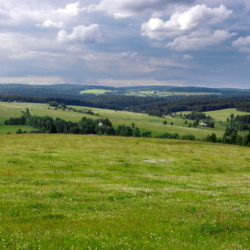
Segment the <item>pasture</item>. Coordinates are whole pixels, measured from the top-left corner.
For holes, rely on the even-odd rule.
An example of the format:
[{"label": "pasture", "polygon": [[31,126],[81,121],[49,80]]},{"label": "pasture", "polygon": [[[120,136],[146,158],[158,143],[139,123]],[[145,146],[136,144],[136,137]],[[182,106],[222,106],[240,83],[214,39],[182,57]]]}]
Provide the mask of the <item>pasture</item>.
[{"label": "pasture", "polygon": [[[216,123],[216,127],[214,129],[206,128],[199,126],[196,128],[190,128],[186,125],[183,124],[185,120],[177,116],[167,116],[164,118],[153,116],[148,116],[147,114],[122,111],[118,111],[103,109],[92,108],[76,106],[71,106],[79,111],[81,110],[85,111],[92,110],[95,114],[99,114],[99,116],[91,115],[70,111],[56,110],[51,107],[48,110],[49,104],[23,103],[12,103],[0,102],[0,124],[4,124],[4,121],[12,116],[13,117],[20,117],[22,113],[20,112],[26,110],[28,107],[32,115],[44,116],[48,115],[54,118],[60,118],[69,121],[78,122],[83,116],[94,119],[102,119],[109,118],[115,127],[119,125],[125,125],[129,126],[133,123],[143,132],[147,131],[151,131],[153,137],[167,132],[170,133],[178,133],[181,135],[192,134],[201,139],[208,134],[215,133],[219,136],[222,136],[225,128],[219,123]],[[6,133],[10,127],[2,125],[0,128],[0,134]],[[166,119],[167,125],[162,124]],[[190,119],[186,121],[193,123]],[[172,121],[174,125],[170,125]],[[30,130],[34,130],[31,127]]]},{"label": "pasture", "polygon": [[21,134],[23,135],[0,135],[1,144],[0,167],[0,249],[54,249],[127,249],[220,250],[241,250],[250,248],[250,219],[249,215],[250,165],[249,148],[228,145],[172,140],[81,135]]},{"label": "pasture", "polygon": [[[150,96],[156,96],[163,97],[181,95],[187,96],[202,95],[214,95],[215,93],[205,92],[177,92],[159,91],[142,91],[130,90],[126,90],[123,95],[134,96],[139,96],[143,97]],[[88,89],[80,92],[82,94],[93,94],[97,95],[104,94],[107,93],[105,92],[112,93],[112,91],[113,90],[97,89]],[[220,95],[220,93],[216,93],[217,95]],[[115,94],[116,92],[116,90],[113,91]]]},{"label": "pasture", "polygon": [[84,90],[79,93],[84,94],[95,94],[96,95],[105,94],[107,92],[108,93],[112,92],[110,90],[100,89],[87,89],[89,90]]},{"label": "pasture", "polygon": [[[229,109],[225,109],[213,111],[203,112],[204,113],[209,116],[210,116],[216,120],[219,121],[226,121],[228,117],[229,118],[231,114],[234,114],[235,116],[240,115],[249,115],[250,113],[248,112],[239,111],[235,108],[231,108]],[[184,114],[188,114],[191,112],[189,111],[182,111],[184,112],[177,112],[177,116],[178,115],[181,113],[184,115]]]}]

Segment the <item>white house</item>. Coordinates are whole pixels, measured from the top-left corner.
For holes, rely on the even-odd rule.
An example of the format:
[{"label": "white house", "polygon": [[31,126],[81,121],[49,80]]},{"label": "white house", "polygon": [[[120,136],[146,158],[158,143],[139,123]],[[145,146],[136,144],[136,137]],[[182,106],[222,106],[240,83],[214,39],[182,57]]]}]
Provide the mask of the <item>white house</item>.
[{"label": "white house", "polygon": [[207,124],[203,122],[199,125],[203,126],[207,126]]}]

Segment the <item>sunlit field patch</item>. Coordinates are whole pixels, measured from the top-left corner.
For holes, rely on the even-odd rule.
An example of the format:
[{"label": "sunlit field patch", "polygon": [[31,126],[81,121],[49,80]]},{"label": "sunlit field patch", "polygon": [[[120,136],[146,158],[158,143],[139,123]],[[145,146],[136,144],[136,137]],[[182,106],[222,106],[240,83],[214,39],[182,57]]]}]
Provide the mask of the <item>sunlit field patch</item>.
[{"label": "sunlit field patch", "polygon": [[0,178],[0,249],[222,249],[250,249],[250,230],[249,201],[250,179],[249,148],[218,144],[172,140],[133,138],[44,134],[34,135],[1,135]]}]

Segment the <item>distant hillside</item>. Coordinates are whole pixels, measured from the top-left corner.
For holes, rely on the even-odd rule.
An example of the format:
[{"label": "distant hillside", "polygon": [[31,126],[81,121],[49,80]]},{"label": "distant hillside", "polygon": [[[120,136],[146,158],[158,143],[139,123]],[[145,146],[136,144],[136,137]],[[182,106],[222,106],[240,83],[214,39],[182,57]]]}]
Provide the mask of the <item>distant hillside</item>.
[{"label": "distant hillside", "polygon": [[147,86],[125,87],[116,87],[118,88],[106,86],[84,85],[63,84],[51,85],[39,85],[17,84],[0,84],[0,94],[10,94],[35,96],[46,97],[64,97],[68,96],[68,98],[72,98],[73,96],[77,96],[82,99],[87,97],[90,95],[81,95],[80,92],[86,90],[97,89],[108,90],[116,92],[129,91],[146,91],[177,92],[202,93],[200,92],[207,93],[225,94],[234,93],[250,93],[250,89],[247,90],[226,88],[215,88],[193,87],[194,86],[186,87],[164,86]]},{"label": "distant hillside", "polygon": [[50,101],[55,101],[69,105],[75,105],[91,107],[130,111],[139,113],[142,112],[152,115],[160,116],[181,111],[210,111],[229,108],[236,108],[242,111],[250,112],[250,90],[234,89],[221,89],[193,87],[155,86],[147,86],[125,87],[116,88],[104,86],[82,85],[63,84],[55,85],[0,84],[0,101],[19,101],[26,102],[47,103]]}]

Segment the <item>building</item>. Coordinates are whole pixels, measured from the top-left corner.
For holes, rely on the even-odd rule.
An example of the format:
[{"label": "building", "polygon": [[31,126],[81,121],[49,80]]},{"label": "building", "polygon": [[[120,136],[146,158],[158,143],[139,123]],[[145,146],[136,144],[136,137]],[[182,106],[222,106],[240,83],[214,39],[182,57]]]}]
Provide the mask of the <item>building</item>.
[{"label": "building", "polygon": [[207,124],[203,122],[199,125],[203,126],[207,126]]}]

